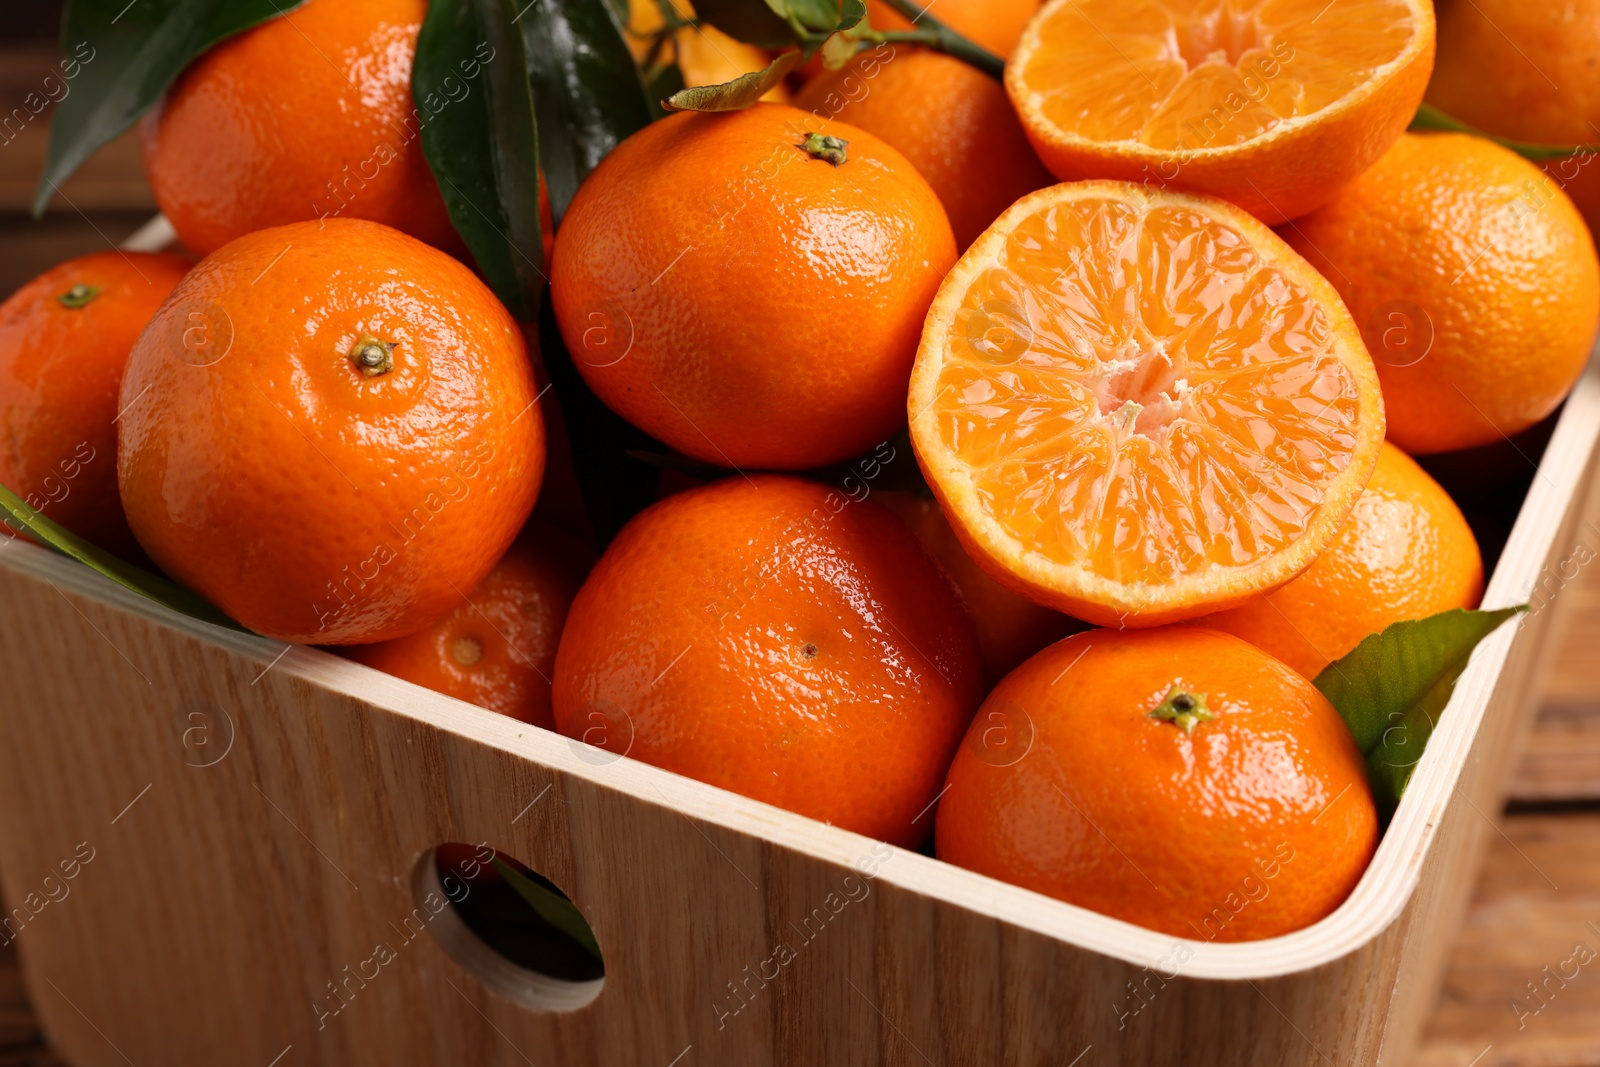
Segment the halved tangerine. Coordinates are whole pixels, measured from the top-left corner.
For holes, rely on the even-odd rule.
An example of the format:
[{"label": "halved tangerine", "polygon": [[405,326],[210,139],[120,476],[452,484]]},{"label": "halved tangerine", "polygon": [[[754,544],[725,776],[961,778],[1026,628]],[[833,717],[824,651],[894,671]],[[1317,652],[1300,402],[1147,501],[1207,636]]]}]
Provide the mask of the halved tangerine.
[{"label": "halved tangerine", "polygon": [[1225,197],[1271,224],[1318,208],[1382,154],[1406,129],[1422,99],[1433,65],[1435,26],[1430,0],[1053,0],[1030,23],[1006,67],[1005,83],[1029,137],[1045,165],[1061,179],[1118,178]]},{"label": "halved tangerine", "polygon": [[924,473],[968,551],[1000,582],[1038,601],[1102,626],[1147,626],[1189,618],[1276,587],[1306,568],[1337,533],[1374,469],[1386,427],[1378,379],[1356,325],[1331,286],[1269,228],[1226,201],[1101,180],[1055,186],[1020,199],[976,241],[946,278],[926,320],[908,397],[912,441]]}]

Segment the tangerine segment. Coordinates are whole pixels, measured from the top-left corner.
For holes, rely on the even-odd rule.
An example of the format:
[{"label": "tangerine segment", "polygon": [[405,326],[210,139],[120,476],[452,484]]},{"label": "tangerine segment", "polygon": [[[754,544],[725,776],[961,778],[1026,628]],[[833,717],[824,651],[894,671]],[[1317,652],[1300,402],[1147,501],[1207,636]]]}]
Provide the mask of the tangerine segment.
[{"label": "tangerine segment", "polygon": [[1144,626],[1191,617],[1282,584],[1307,566],[1338,531],[1374,468],[1384,435],[1384,415],[1377,377],[1358,330],[1331,286],[1267,227],[1226,202],[1114,182],[1089,182],[1052,187],[1021,199],[974,244],[946,279],[928,316],[909,392],[912,440],[929,481],[969,551],[1001,582],[1047,605],[1101,625]]},{"label": "tangerine segment", "polygon": [[1374,161],[1405,129],[1421,100],[1432,66],[1435,20],[1426,0],[1084,0],[1054,0],[1031,23],[1006,70],[1006,86],[1043,161],[1061,179],[1117,177],[1221,195],[1273,223],[1313,210]]}]

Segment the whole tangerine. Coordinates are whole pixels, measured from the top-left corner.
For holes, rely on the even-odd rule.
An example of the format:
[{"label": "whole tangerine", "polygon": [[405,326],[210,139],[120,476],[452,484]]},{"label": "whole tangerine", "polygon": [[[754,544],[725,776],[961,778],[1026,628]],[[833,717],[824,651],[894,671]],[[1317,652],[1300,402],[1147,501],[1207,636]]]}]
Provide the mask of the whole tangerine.
[{"label": "whole tangerine", "polygon": [[1332,913],[1360,879],[1377,845],[1378,821],[1361,753],[1342,718],[1310,682],[1257,648],[1230,635],[1189,626],[1142,631],[1093,630],[1067,638],[1032,657],[1003,681],[982,705],[951,767],[937,817],[937,855],[947,861],[1124,921],[1175,936],[1226,943],[1272,937],[1298,930]]},{"label": "whole tangerine", "polygon": [[1453,451],[1497,442],[1540,421],[1562,401],[1587,363],[1600,319],[1600,263],[1589,231],[1568,195],[1530,161],[1484,138],[1456,133],[1407,134],[1326,206],[1286,227],[1282,236],[1332,283],[1355,318],[1374,361],[1387,405],[1389,439],[1412,455]]},{"label": "whole tangerine", "polygon": [[[1024,29],[1041,8],[1040,0],[942,0],[936,5],[918,3],[918,7],[961,35],[1002,58],[1008,56],[1015,47]],[[913,23],[883,0],[867,0],[868,21],[873,28],[882,31],[906,31],[916,28]]]},{"label": "whole tangerine", "polygon": [[551,680],[558,641],[572,601],[595,558],[592,552],[569,534],[533,521],[483,581],[446,615],[420,632],[378,644],[349,647],[346,654],[356,661],[414,683],[551,731],[555,729],[551,705]]},{"label": "whole tangerine", "polygon": [[418,130],[426,121],[448,121],[449,100],[413,102],[411,76],[418,35],[427,9],[426,0],[311,0],[213,47],[186,69],[139,125],[146,173],[155,198],[185,244],[201,256],[250,231],[303,220],[342,217],[382,222],[452,252],[464,250],[423,154]]},{"label": "whole tangerine", "polygon": [[118,460],[120,493],[133,531],[154,562],[245,626],[279,640],[324,644],[372,643],[414,633],[462,602],[509,547],[534,505],[545,460],[544,430],[532,371],[520,332],[506,310],[466,267],[442,252],[378,223],[343,219],[278,227],[249,234],[207,257],[185,277],[139,338],[123,381]]},{"label": "whole tangerine", "polygon": [[714,114],[681,112],[651,124],[619,145],[581,185],[557,233],[551,280],[552,306],[578,369],[602,401],[632,423],[696,460],[734,468],[807,469],[857,455],[904,425],[904,398],[924,314],[956,253],[950,226],[935,194],[904,156],[864,131],[783,105],[759,103],[744,111]]},{"label": "whole tangerine", "polygon": [[958,248],[963,250],[1014,201],[1055,181],[1035,154],[1001,84],[963,61],[941,53],[886,44],[860,53],[839,70],[829,72],[808,83],[796,99],[796,106],[850,123],[877,136],[906,156],[933,188],[947,212]]},{"label": "whole tangerine", "polygon": [[1573,200],[1593,233],[1600,226],[1600,169],[1594,149],[1596,124],[1600,122],[1600,88],[1592,74],[1600,51],[1600,3],[1595,0],[1565,0],[1561,3],[1525,3],[1518,0],[1475,0],[1438,5],[1437,57],[1426,100],[1448,114],[1484,132],[1506,138],[1549,145],[1589,146],[1574,154],[1542,161],[1539,165]]},{"label": "whole tangerine", "polygon": [[116,429],[119,388],[131,349],[153,313],[192,265],[179,255],[131,252],[100,252],[67,261],[32,279],[0,305],[0,482],[48,518],[112,554],[125,557],[137,552],[116,489]]},{"label": "whole tangerine", "polygon": [[1483,583],[1482,559],[1473,532],[1455,502],[1432,477],[1394,445],[1385,443],[1371,479],[1339,535],[1308,569],[1286,584],[1237,607],[1196,620],[1199,625],[1227,632],[1253,643],[1310,679],[1354,648],[1363,638],[1399,621],[1418,619],[1451,609],[1476,607]]},{"label": "whole tangerine", "polygon": [[667,497],[639,515],[612,542],[573,603],[558,651],[554,679],[554,715],[560,732],[617,756],[627,755],[725,789],[895,844],[913,846],[931,832],[931,808],[950,758],[981,694],[981,667],[971,623],[939,568],[901,522],[869,500],[856,502],[822,485],[791,477],[760,475],[720,482]]}]

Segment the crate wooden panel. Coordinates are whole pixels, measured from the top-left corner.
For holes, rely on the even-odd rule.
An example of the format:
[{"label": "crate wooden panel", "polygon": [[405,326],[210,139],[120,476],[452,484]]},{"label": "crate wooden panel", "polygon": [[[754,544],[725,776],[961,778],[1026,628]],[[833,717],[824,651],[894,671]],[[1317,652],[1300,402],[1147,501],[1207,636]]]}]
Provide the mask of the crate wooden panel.
[{"label": "crate wooden panel", "polygon": [[[48,905],[16,938],[36,1008],[60,1055],[80,1067],[132,1063],[200,1063],[433,1064],[1019,1064],[1089,1062],[1140,1065],[1398,1063],[1417,1038],[1468,895],[1566,598],[1491,637],[1474,658],[1371,868],[1344,907],[1307,931],[1250,945],[1201,944],[1158,935],[835,829],[508,721],[320,652],[217,629],[164,611],[39,548],[15,542],[0,552],[0,737],[0,879],[7,901],[22,901],[82,841],[96,850],[62,903]],[[484,840],[524,860],[565,888],[592,923],[607,960],[605,987],[591,1005],[571,1012],[532,1011],[486,990],[428,935],[403,937],[419,857],[442,840]],[[1600,377],[1590,374],[1571,398],[1486,597],[1490,605],[1515,601],[1572,551],[1600,427]],[[313,1007],[382,943],[394,956],[332,1016]],[[220,746],[227,721],[232,745],[214,765],[198,768],[183,731],[204,722]],[[761,979],[778,943],[790,943],[793,959]],[[1153,992],[1133,1016],[1129,982]]]},{"label": "crate wooden panel", "polygon": [[[1600,1061],[1600,983],[1582,980],[1552,985],[1544,1006],[1525,987],[1529,981],[1545,982],[1544,967],[1558,967],[1571,956],[1576,940],[1600,949],[1600,938],[1588,926],[1600,912],[1600,811],[1584,809],[1570,812],[1515,814],[1503,820],[1503,834],[1493,837],[1467,920],[1453,947],[1439,1003],[1433,1008],[1421,1047],[1404,1067],[1592,1067]],[[0,947],[0,1067],[63,1067],[45,1047],[17,971],[15,948]],[[1579,642],[1600,640],[1600,629],[1582,627],[1579,618],[1564,644],[1569,651]],[[1513,999],[1538,1014],[1522,1019],[1510,1009]],[[1588,582],[1600,594],[1600,583]]]}]

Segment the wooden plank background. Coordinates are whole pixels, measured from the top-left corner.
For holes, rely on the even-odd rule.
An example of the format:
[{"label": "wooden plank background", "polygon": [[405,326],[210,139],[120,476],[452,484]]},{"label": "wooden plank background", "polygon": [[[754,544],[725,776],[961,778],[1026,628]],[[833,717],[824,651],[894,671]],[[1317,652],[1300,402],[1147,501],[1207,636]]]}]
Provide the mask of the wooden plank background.
[{"label": "wooden plank background", "polygon": [[[1480,883],[1421,1051],[1410,1067],[1600,1067],[1600,691],[1600,567],[1588,567],[1559,593],[1574,614],[1536,728],[1512,789],[1512,800]],[[136,139],[130,133],[98,155],[54,197],[45,219],[36,223],[25,214],[44,157],[49,109],[0,146],[0,294],[6,294],[53,263],[122,241],[155,211],[140,171]],[[0,111],[18,106],[54,68],[56,51],[36,34],[54,23],[49,4],[1,14]],[[0,1067],[60,1067],[39,1032],[18,977],[15,949],[0,949]],[[106,961],[127,971],[129,981],[138,981],[134,961]]]},{"label": "wooden plank background", "polygon": [[[126,238],[155,211],[154,201],[143,179],[136,139],[131,131],[92,159],[54,198],[44,220],[34,221],[27,213],[44,159],[53,104],[18,130],[16,120],[0,137],[0,294],[8,295],[37,273],[65,259],[103,249]],[[44,78],[57,70],[58,51],[49,42],[60,15],[54,3],[3,6],[0,15],[0,91],[0,122],[21,106],[26,114],[28,94],[45,90]],[[16,948],[0,948],[0,1067],[64,1067],[49,1051],[33,1017],[17,968]]]}]

